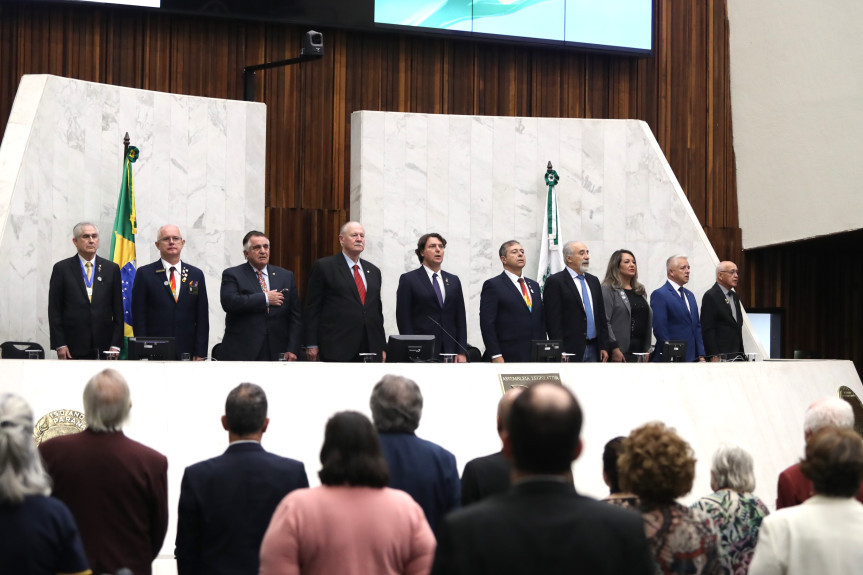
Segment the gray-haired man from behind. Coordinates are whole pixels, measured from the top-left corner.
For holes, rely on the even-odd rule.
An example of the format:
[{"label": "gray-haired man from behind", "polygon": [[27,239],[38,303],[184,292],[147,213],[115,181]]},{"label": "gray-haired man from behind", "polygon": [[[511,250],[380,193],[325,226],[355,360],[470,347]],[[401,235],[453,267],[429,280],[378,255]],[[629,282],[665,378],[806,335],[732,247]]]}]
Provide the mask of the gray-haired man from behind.
[{"label": "gray-haired man from behind", "polygon": [[42,442],[40,451],[54,486],[54,495],[68,506],[78,525],[93,573],[113,573],[125,566],[136,575],[150,575],[152,562],[162,547],[168,524],[167,493],[167,460],[164,455],[125,436],[122,429],[129,416],[131,403],[129,387],[121,374],[113,369],[106,369],[93,376],[84,389],[83,402],[88,428],[80,433],[58,437]]},{"label": "gray-haired man from behind", "polygon": [[[807,442],[815,433],[826,427],[854,428],[854,415],[850,404],[837,397],[824,397],[812,403],[807,409],[804,416],[804,438]],[[811,481],[802,474],[798,462],[782,471],[778,479],[776,508],[780,509],[801,504],[813,495],[813,486]],[[863,502],[863,485],[856,495],[857,500]]]},{"label": "gray-haired man from behind", "polygon": [[460,483],[454,455],[439,445],[415,436],[422,415],[423,399],[419,386],[412,380],[396,375],[386,375],[374,387],[370,400],[374,424],[378,431],[382,450],[390,471],[390,487],[408,492],[422,508],[431,528],[435,532],[446,514],[460,505]]},{"label": "gray-haired man from behind", "polygon": [[267,398],[263,389],[254,383],[242,383],[229,393],[221,423],[228,434],[230,445],[224,454],[186,468],[182,481],[179,503],[175,554],[179,575],[207,574],[212,575],[254,574],[258,572],[260,545],[275,508],[290,491],[309,486],[303,463],[266,452],[260,444],[269,424]]}]

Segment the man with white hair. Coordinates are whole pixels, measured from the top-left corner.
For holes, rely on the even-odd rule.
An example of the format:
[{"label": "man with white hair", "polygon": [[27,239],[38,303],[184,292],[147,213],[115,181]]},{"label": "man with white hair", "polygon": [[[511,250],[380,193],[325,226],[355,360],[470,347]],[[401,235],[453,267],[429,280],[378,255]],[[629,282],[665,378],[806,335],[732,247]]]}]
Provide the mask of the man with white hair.
[{"label": "man with white hair", "polygon": [[167,529],[168,518],[167,497],[167,460],[165,456],[125,436],[121,430],[129,416],[131,401],[128,385],[120,373],[109,368],[92,377],[84,389],[83,402],[88,428],[80,433],[56,437],[40,444],[40,452],[54,484],[54,495],[69,507],[78,525],[93,573],[113,573],[124,566],[137,575],[150,575],[152,562],[160,551]]},{"label": "man with white hair", "polygon": [[97,255],[100,240],[98,228],[89,222],[80,222],[74,226],[72,241],[78,251],[74,256],[61,260],[54,265],[49,283],[48,316],[51,349],[55,350],[59,359],[98,359],[103,351],[119,351],[122,344],[124,320],[120,270],[118,265]]},{"label": "man with white hair", "polygon": [[675,255],[668,258],[666,263],[667,275],[667,282],[650,295],[650,305],[653,312],[653,327],[656,343],[651,361],[669,361],[670,358],[663,356],[664,344],[669,341],[686,341],[686,354],[685,358],[686,362],[705,361],[705,352],[697,303],[694,294],[683,286],[690,281],[690,265],[686,256]]},{"label": "man with white hair", "polygon": [[[825,427],[854,428],[854,415],[850,404],[837,397],[828,396],[815,401],[807,408],[804,418],[804,438],[807,442],[812,436]],[[813,495],[813,483],[803,475],[798,462],[783,471],[780,475],[778,481],[776,508],[780,509],[801,504]],[[863,485],[856,495],[857,500],[863,502]]]}]

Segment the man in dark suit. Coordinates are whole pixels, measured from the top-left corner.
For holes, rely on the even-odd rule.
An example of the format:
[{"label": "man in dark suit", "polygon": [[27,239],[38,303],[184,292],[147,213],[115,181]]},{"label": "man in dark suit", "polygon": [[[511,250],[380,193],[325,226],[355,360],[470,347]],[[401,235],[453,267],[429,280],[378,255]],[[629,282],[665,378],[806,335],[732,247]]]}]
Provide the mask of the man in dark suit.
[{"label": "man in dark suit", "polygon": [[732,359],[744,353],[742,330],[743,319],[741,305],[735,289],[738,283],[739,275],[737,266],[732,261],[723,261],[716,267],[717,281],[703,296],[700,315],[705,352],[710,361],[719,361],[724,358]]},{"label": "man in dark suit", "polygon": [[122,344],[124,325],[121,279],[119,267],[114,263],[96,255],[99,244],[99,231],[92,223],[82,222],[73,227],[73,241],[78,253],[73,257],[59,261],[54,265],[49,285],[49,313],[50,347],[57,352],[58,359],[96,359],[104,351],[119,351]]},{"label": "man in dark suit", "polygon": [[[462,505],[465,506],[479,501],[497,493],[503,493],[509,489],[511,481],[511,467],[502,450],[493,454],[473,459],[465,465],[461,480]],[[515,398],[523,391],[524,387],[512,387],[503,396],[498,403],[497,418],[497,427],[498,435],[503,439],[507,425],[512,404]]]},{"label": "man in dark suit", "polygon": [[243,382],[229,393],[221,421],[229,436],[230,445],[223,455],[187,467],[182,480],[177,519],[176,554],[178,575],[229,575],[258,573],[260,545],[275,508],[290,491],[309,486],[303,463],[266,452],[260,444],[268,425],[266,394],[260,386]]},{"label": "man in dark suit", "polygon": [[563,248],[566,267],[562,270],[547,278],[543,293],[543,300],[546,312],[546,325],[549,339],[563,341],[564,352],[573,354],[572,359],[577,362],[607,362],[609,348],[608,327],[602,290],[599,279],[594,275],[587,273],[590,260],[589,251],[585,244],[580,242],[567,242]]},{"label": "man in dark suit", "polygon": [[419,424],[422,413],[423,397],[417,384],[411,380],[397,375],[386,375],[374,386],[370,399],[370,406],[374,423],[378,433],[382,450],[389,469],[389,487],[407,492],[422,508],[432,530],[436,533],[444,516],[460,504],[460,483],[454,455],[439,445],[417,437],[415,431]]},{"label": "man in dark suit", "polygon": [[467,332],[464,298],[460,281],[457,276],[441,270],[446,240],[438,233],[429,233],[420,237],[415,252],[421,264],[420,268],[401,275],[397,291],[396,316],[399,333],[403,335],[435,335],[437,352],[447,354],[456,354],[456,361],[460,363],[466,362]]},{"label": "man in dark suit", "polygon": [[219,359],[231,361],[274,361],[282,357],[289,361],[297,360],[302,329],[300,306],[293,272],[270,264],[270,244],[266,235],[258,231],[249,231],[243,239],[245,263],[225,270],[222,275],[220,297],[222,307],[226,313],[224,336]]},{"label": "man in dark suit", "polygon": [[201,269],[180,261],[181,252],[185,244],[178,227],[173,225],[166,225],[159,229],[155,244],[160,253],[160,260],[137,269],[132,294],[132,309],[133,329],[136,337],[175,337],[176,359],[181,359],[185,353],[193,360],[203,360],[207,355],[209,332],[208,300],[204,275]]},{"label": "man in dark suit", "polygon": [[499,275],[485,281],[482,288],[480,303],[480,326],[485,348],[485,357],[494,362],[528,362],[531,356],[531,340],[546,340],[545,316],[540,288],[535,281],[521,276],[526,262],[524,249],[516,240],[510,240],[501,245],[498,254],[505,270]]},{"label": "man in dark suit", "polygon": [[365,246],[365,233],[361,224],[352,221],[344,224],[339,232],[340,253],[320,259],[313,265],[307,289],[304,316],[307,356],[310,361],[318,360],[339,362],[360,361],[362,353],[375,353],[377,362],[386,359],[386,340],[380,293],[382,278],[380,270],[371,263],[359,257]]},{"label": "man in dark suit", "polygon": [[655,349],[651,360],[656,361],[663,361],[663,348],[666,341],[681,340],[687,342],[686,361],[705,361],[705,353],[697,304],[694,294],[683,286],[689,281],[690,267],[688,260],[685,256],[672,256],[666,261],[667,275],[667,282],[651,294],[650,305],[653,311],[653,328],[656,341]]},{"label": "man in dark suit", "polygon": [[572,463],[581,452],[580,432],[582,415],[578,402],[566,386],[540,381],[527,389],[513,401],[503,451],[513,464],[513,486],[507,493],[492,497],[446,516],[439,536],[431,575],[493,573],[503,575],[539,574],[550,575],[580,573],[595,575],[648,575],[654,572],[653,561],[645,536],[643,521],[640,515],[578,494],[573,486]]},{"label": "man in dark suit", "polygon": [[83,403],[88,426],[86,430],[70,435],[59,436],[41,443],[39,449],[53,483],[53,495],[65,503],[72,513],[78,526],[93,573],[113,573],[124,566],[136,575],[150,575],[152,563],[162,547],[168,524],[167,493],[167,460],[164,455],[125,436],[121,429],[128,418],[131,406],[129,389],[123,377],[115,370],[107,369],[90,378],[83,392]]}]

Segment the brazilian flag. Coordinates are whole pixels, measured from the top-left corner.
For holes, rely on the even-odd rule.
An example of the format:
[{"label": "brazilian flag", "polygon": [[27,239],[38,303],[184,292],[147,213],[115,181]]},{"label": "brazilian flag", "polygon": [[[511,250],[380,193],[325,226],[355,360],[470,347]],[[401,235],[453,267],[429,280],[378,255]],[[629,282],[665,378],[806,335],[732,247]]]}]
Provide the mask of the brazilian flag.
[{"label": "brazilian flag", "polygon": [[111,246],[111,260],[120,267],[124,315],[124,342],[121,359],[127,358],[127,338],[133,336],[132,323],[132,309],[131,305],[132,289],[136,272],[136,258],[135,237],[137,230],[135,203],[132,169],[132,164],[139,158],[139,150],[135,147],[129,146],[124,163],[123,175],[114,224]]}]

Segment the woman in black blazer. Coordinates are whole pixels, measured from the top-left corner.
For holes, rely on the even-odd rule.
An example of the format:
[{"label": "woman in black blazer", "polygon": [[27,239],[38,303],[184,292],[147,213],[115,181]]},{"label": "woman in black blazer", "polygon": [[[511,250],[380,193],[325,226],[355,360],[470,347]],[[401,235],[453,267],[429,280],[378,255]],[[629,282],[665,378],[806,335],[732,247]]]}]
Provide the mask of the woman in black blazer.
[{"label": "woman in black blazer", "polygon": [[606,274],[602,284],[603,297],[608,325],[608,330],[611,352],[611,361],[618,362],[636,361],[635,353],[643,353],[648,351],[651,345],[652,311],[647,300],[645,287],[637,281],[637,268],[635,256],[629,250],[621,249],[614,252],[609,261]]}]

